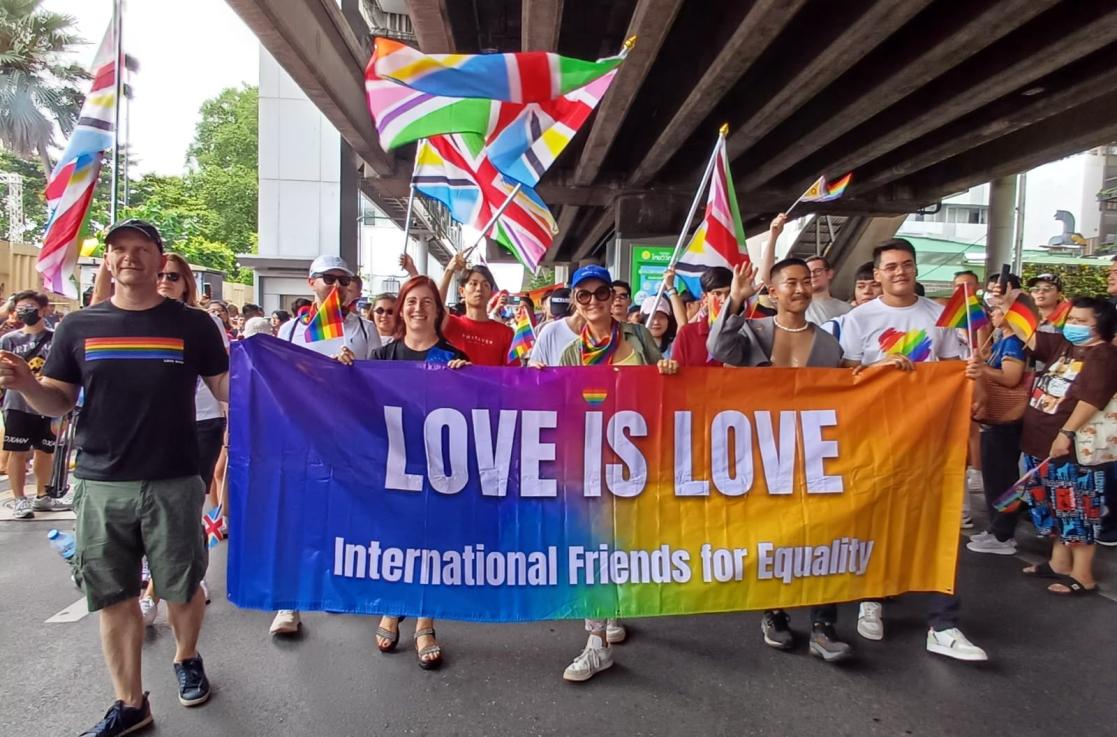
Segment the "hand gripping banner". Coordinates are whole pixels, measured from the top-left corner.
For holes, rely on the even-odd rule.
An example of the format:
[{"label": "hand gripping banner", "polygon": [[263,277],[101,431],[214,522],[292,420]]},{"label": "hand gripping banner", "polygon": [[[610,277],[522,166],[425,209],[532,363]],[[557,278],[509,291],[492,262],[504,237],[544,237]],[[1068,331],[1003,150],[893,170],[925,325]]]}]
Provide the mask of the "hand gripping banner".
[{"label": "hand gripping banner", "polygon": [[654,367],[534,369],[450,368],[416,363],[362,361],[351,367],[262,335],[234,345],[231,410],[229,595],[241,607],[425,616],[494,622],[583,617],[642,616],[792,607],[882,597],[910,591],[953,591],[971,392],[960,362],[921,365],[912,374],[878,367],[859,375],[836,369],[687,369],[662,377]]}]

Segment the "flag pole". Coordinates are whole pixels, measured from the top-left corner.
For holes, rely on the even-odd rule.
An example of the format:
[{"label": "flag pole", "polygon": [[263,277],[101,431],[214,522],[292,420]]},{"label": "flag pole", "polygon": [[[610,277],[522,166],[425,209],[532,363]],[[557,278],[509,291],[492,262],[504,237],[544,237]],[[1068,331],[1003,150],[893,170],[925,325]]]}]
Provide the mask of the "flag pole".
[{"label": "flag pole", "polygon": [[[728,124],[723,124],[718,131],[719,137],[698,187],[681,231],[678,238],[668,266],[668,270],[674,267],[681,254],[680,252],[684,245],[702,196],[710,181],[718,154],[728,132]],[[666,287],[665,280],[661,280],[653,306],[653,310],[645,326],[649,325],[654,314],[655,308],[661,298]]]},{"label": "flag pole", "polygon": [[491,229],[498,219],[512,202],[523,186],[522,183],[517,183],[506,199],[491,217],[480,232],[480,234],[470,247],[462,251],[464,257],[468,258],[469,254],[475,249],[486,236],[486,233]]},{"label": "flag pole", "polygon": [[120,141],[120,109],[122,94],[123,70],[122,55],[123,0],[115,0],[113,14],[114,52],[114,79],[115,83],[114,96],[114,117],[109,216],[110,224],[116,222],[117,216],[118,180]]},{"label": "flag pole", "polygon": [[403,244],[402,253],[405,257],[407,255],[409,236],[415,193],[415,187],[412,182],[409,186],[409,195],[407,203],[403,233]]}]

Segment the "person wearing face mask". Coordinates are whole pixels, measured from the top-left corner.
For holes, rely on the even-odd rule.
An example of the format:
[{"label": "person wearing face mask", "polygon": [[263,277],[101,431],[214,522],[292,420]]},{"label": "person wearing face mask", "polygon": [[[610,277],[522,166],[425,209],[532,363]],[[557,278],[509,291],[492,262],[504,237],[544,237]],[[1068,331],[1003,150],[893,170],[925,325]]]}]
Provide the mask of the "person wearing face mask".
[{"label": "person wearing face mask", "polygon": [[[8,452],[7,472],[15,502],[12,514],[15,519],[28,519],[34,517],[34,511],[64,511],[72,508],[70,501],[46,496],[46,487],[51,477],[55,444],[55,435],[51,427],[52,419],[34,411],[18,391],[8,390],[3,398],[4,430],[3,450]],[[23,327],[0,337],[0,350],[10,352],[23,358],[31,367],[37,377],[49,354],[53,333],[41,316],[48,304],[47,296],[28,289],[14,295],[12,314],[22,323]],[[33,501],[25,496],[26,464],[30,454],[34,456],[32,465],[37,487],[37,495]]]},{"label": "person wearing face mask", "polygon": [[1102,467],[1080,466],[1075,455],[1075,434],[1109,403],[1117,391],[1117,348],[1112,344],[1117,326],[1117,308],[1099,297],[1079,297],[1073,300],[1061,334],[1037,331],[1026,341],[1030,354],[1046,365],[1036,380],[1024,417],[1021,445],[1028,470],[1034,470],[1048,457],[1047,469],[1039,472],[1025,494],[1038,535],[1056,538],[1049,561],[1023,569],[1025,576],[1056,579],[1047,590],[1058,595],[1084,595],[1096,590],[1093,567],[1095,537],[1100,526],[1106,473]]}]

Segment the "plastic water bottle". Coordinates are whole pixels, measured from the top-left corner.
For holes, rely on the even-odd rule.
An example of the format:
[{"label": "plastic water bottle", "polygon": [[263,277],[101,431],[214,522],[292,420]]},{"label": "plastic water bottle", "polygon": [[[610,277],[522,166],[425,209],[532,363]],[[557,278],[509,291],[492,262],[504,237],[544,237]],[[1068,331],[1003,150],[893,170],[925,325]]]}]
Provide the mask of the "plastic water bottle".
[{"label": "plastic water bottle", "polygon": [[56,529],[51,529],[47,536],[50,544],[62,558],[68,562],[73,559],[75,552],[75,538],[70,534],[66,532],[62,532]]}]

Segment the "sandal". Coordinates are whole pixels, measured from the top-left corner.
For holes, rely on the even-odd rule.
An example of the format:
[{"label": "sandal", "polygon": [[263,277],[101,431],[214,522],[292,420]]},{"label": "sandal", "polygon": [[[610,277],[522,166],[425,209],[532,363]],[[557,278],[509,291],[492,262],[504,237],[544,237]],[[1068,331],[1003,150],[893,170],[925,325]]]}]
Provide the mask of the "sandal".
[{"label": "sandal", "polygon": [[[417,651],[418,659],[420,667],[426,670],[433,670],[439,668],[442,663],[442,653],[440,645],[436,643],[423,648]],[[423,628],[416,631],[414,636],[417,644],[419,638],[426,636],[433,638],[437,637],[433,628]]]},{"label": "sandal", "polygon": [[[1077,597],[1092,594],[1097,591],[1097,585],[1091,588],[1087,588],[1077,580],[1070,576],[1066,576],[1062,581],[1050,585],[1047,589],[1049,592],[1058,596],[1072,596]],[[1051,588],[1057,585],[1065,586],[1066,591],[1061,591]]]},{"label": "sandal", "polygon": [[1051,567],[1049,562],[1042,562],[1044,563],[1032,565],[1030,571],[1027,567],[1021,571],[1023,575],[1036,578],[1046,578],[1058,580],[1067,578],[1066,574],[1061,574],[1054,571]]},{"label": "sandal", "polygon": [[[377,646],[381,653],[389,653],[395,650],[400,637],[399,624],[405,619],[404,615],[396,618],[396,629],[393,631],[380,626],[376,628]],[[388,645],[382,645],[379,641],[379,639],[389,640]]]}]

